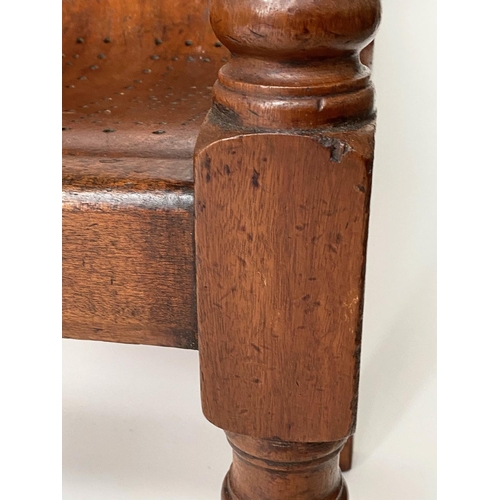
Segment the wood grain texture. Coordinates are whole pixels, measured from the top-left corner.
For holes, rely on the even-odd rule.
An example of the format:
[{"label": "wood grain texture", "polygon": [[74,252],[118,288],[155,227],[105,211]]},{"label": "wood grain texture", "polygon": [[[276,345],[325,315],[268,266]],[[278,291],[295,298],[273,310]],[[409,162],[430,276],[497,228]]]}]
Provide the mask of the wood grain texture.
[{"label": "wood grain texture", "polygon": [[285,499],[302,500],[348,500],[347,489],[340,473],[338,465],[340,449],[345,441],[329,443],[290,443],[274,440],[264,440],[228,433],[228,440],[233,449],[233,464],[224,481],[222,492],[222,500],[248,500],[252,499],[267,500]]},{"label": "wood grain texture", "polygon": [[63,162],[63,337],[72,338],[179,347],[193,349],[197,347],[193,244],[193,198],[192,183],[189,179],[191,162],[141,159],[105,159],[66,157]]},{"label": "wood grain texture", "polygon": [[[222,492],[224,500],[347,499],[347,491],[339,470],[339,450],[355,427],[367,227],[373,153],[374,96],[370,75],[373,37],[381,17],[379,0],[211,0],[212,31],[208,22],[208,1],[63,0],[63,145],[64,333],[65,337],[193,348],[197,347],[197,328],[193,228],[196,224],[203,410],[214,423],[228,430],[235,457]],[[193,213],[192,156],[199,129],[213,95],[214,103],[198,137],[196,160],[196,222]],[[349,440],[341,457],[349,456]]]},{"label": "wood grain texture", "polygon": [[210,26],[207,0],[192,0],[187,4],[181,0],[149,0],[145,3],[134,0],[63,0],[63,152],[84,155],[119,156],[159,158],[191,158],[199,127],[210,106],[212,87],[220,67],[227,59],[230,53],[218,41]]},{"label": "wood grain texture", "polygon": [[[64,153],[106,157],[191,158],[200,126],[211,105],[212,88],[220,68],[229,59],[229,52],[218,40],[209,23],[208,0],[190,0],[189,7],[181,0],[149,0],[145,3],[134,0],[62,0],[63,24],[63,93],[62,140]],[[317,68],[308,75],[313,80],[324,79],[331,73]],[[291,70],[289,66],[275,70],[276,76],[289,75]],[[363,73],[362,68],[354,68],[354,73]],[[316,115],[317,98],[312,103]]]},{"label": "wood grain texture", "polygon": [[362,304],[372,157],[373,126],[369,124],[355,132],[334,133],[321,139],[296,135],[244,135],[215,143],[200,151],[197,160],[200,167],[195,172],[198,317],[203,410],[209,420],[228,431],[264,438],[278,438],[285,441],[331,441],[347,437],[354,431],[358,384]]},{"label": "wood grain texture", "polygon": [[[187,265],[176,273],[178,282],[158,287],[158,282],[168,270],[150,274],[150,261],[139,262],[135,272],[123,276],[122,282],[128,284],[119,288],[106,279],[96,280],[90,269],[97,269],[106,275],[127,269],[126,258],[130,255],[140,256],[137,241],[150,230],[150,219],[140,217],[137,205],[148,199],[150,191],[192,188],[192,153],[202,119],[209,108],[212,88],[219,67],[227,61],[230,52],[219,43],[209,24],[206,0],[194,0],[186,10],[179,1],[165,2],[156,0],[142,4],[129,0],[106,0],[91,3],[81,0],[63,0],[63,179],[66,204],[70,199],[68,191],[78,189],[80,198],[94,199],[82,208],[75,202],[64,207],[64,336],[75,338],[190,347],[197,346],[196,326],[193,322],[196,298],[191,286],[195,249],[186,247],[185,235],[191,232],[194,223],[192,208],[181,211],[170,208],[144,212],[169,231],[166,243],[157,243],[165,265],[183,255]],[[130,312],[138,289],[155,290],[139,300],[140,325]],[[119,209],[109,209],[110,194],[105,191],[119,189],[122,202]],[[86,256],[97,261],[85,274],[75,263]],[[176,290],[182,290],[182,307],[177,313],[171,306]],[[133,228],[136,236],[127,239],[120,231],[120,224]],[[109,241],[115,241],[118,234],[121,240],[119,253],[109,247]],[[93,225],[93,240],[84,238],[91,217]],[[95,203],[98,191],[102,194],[100,203]],[[178,245],[173,237],[180,235]],[[99,311],[99,321],[93,312]]]},{"label": "wood grain texture", "polygon": [[230,54],[218,41],[209,24],[207,0],[193,0],[186,9],[180,0],[138,2],[134,0],[63,0],[63,7],[63,241],[63,331],[65,337],[193,348],[197,346],[194,280],[192,154],[200,124],[210,106],[210,97],[218,69]]}]

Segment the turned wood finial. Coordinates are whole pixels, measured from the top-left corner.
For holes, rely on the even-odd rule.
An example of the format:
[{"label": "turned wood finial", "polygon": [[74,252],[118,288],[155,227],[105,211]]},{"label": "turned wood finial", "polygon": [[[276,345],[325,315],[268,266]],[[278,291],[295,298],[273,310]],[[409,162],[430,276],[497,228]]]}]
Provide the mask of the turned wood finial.
[{"label": "turned wood finial", "polygon": [[359,53],[373,38],[380,21],[380,0],[211,0],[211,22],[216,35],[232,54],[230,62],[220,69],[218,81],[214,88],[215,108],[245,126],[276,129],[291,128],[312,128],[349,119],[370,117],[374,108],[374,93],[370,81],[370,70],[360,62]]}]

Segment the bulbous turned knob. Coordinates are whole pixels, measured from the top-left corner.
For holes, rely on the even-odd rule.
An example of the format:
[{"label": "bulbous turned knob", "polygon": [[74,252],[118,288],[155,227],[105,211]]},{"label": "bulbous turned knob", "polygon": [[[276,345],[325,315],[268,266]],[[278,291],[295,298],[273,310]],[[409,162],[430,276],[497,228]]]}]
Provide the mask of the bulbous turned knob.
[{"label": "bulbous turned knob", "polygon": [[233,57],[220,71],[218,81],[214,87],[214,109],[227,111],[226,116],[238,121],[240,126],[274,129],[313,128],[345,120],[359,119],[371,116],[374,110],[374,92],[371,86],[369,69],[360,62],[359,53],[373,38],[379,24],[381,11],[380,0],[211,0],[211,24],[221,42],[230,49]]},{"label": "bulbous turned knob", "polygon": [[380,21],[381,9],[380,0],[211,0],[211,22],[216,35],[233,54],[256,56],[272,59],[297,59],[330,57],[351,51],[359,51],[372,40]]}]

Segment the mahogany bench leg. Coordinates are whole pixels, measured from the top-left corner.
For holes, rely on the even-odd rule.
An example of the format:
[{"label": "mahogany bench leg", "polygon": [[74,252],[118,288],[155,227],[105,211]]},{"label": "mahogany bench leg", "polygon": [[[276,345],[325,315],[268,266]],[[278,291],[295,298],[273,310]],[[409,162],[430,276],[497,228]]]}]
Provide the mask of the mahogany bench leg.
[{"label": "mahogany bench leg", "polygon": [[[202,409],[208,420],[226,431],[235,456],[222,490],[222,500],[346,500],[348,496],[340,465],[340,451],[355,430],[358,393],[364,286],[375,129],[374,91],[368,68],[360,63],[359,53],[373,38],[380,20],[380,0],[239,0],[212,0],[210,17],[215,34],[234,55],[221,70],[213,89],[213,105],[199,133],[194,156],[196,284]],[[352,439],[342,457],[345,471],[351,466]]]},{"label": "mahogany bench leg", "polygon": [[272,440],[258,439],[238,434],[227,433],[228,440],[233,449],[233,462],[223,484],[221,500],[347,500],[348,496],[347,489],[339,468],[339,453],[346,440],[324,443],[295,443]]},{"label": "mahogany bench leg", "polygon": [[353,445],[354,437],[352,434],[348,439],[346,443],[340,453],[340,467],[343,472],[347,472],[352,468],[353,454]]}]

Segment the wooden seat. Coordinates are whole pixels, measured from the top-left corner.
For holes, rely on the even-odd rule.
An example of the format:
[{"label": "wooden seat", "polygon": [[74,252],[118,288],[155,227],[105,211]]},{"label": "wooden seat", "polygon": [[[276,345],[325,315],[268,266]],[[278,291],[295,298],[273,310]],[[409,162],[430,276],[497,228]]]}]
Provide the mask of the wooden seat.
[{"label": "wooden seat", "polygon": [[63,337],[70,338],[200,349],[203,409],[208,419],[226,431],[234,450],[234,463],[223,485],[222,499],[348,498],[339,468],[350,469],[357,400],[366,244],[374,144],[374,95],[370,80],[372,40],[380,19],[380,0],[296,0],[211,0],[211,20],[207,0],[63,0]]},{"label": "wooden seat", "polygon": [[[63,5],[63,237],[64,241],[63,274],[63,336],[73,338],[189,348],[197,348],[193,231],[193,152],[200,126],[211,105],[212,87],[220,67],[228,60],[229,52],[217,39],[209,24],[207,0],[194,0],[187,11],[180,0],[146,2],[140,6],[135,0],[105,0],[89,4],[86,0],[64,0]],[[363,63],[371,64],[371,45],[362,54]],[[164,226],[168,238],[156,236],[159,226]]]},{"label": "wooden seat", "polygon": [[[65,337],[193,348],[197,347],[194,281],[192,156],[199,128],[211,105],[211,90],[219,68],[228,59],[228,51],[217,39],[209,24],[206,0],[191,1],[189,10],[183,9],[181,1],[150,1],[140,5],[135,1],[101,1],[66,0],[63,4],[63,96],[64,282],[63,328]],[[164,228],[168,237],[158,237],[159,227]]]},{"label": "wooden seat", "polygon": [[63,154],[160,158],[191,158],[199,127],[210,106],[211,89],[221,65],[227,60],[228,52],[218,41],[209,24],[206,0],[189,1],[189,11],[180,0],[138,2],[134,0],[91,2],[83,0],[66,0],[63,4]]}]

